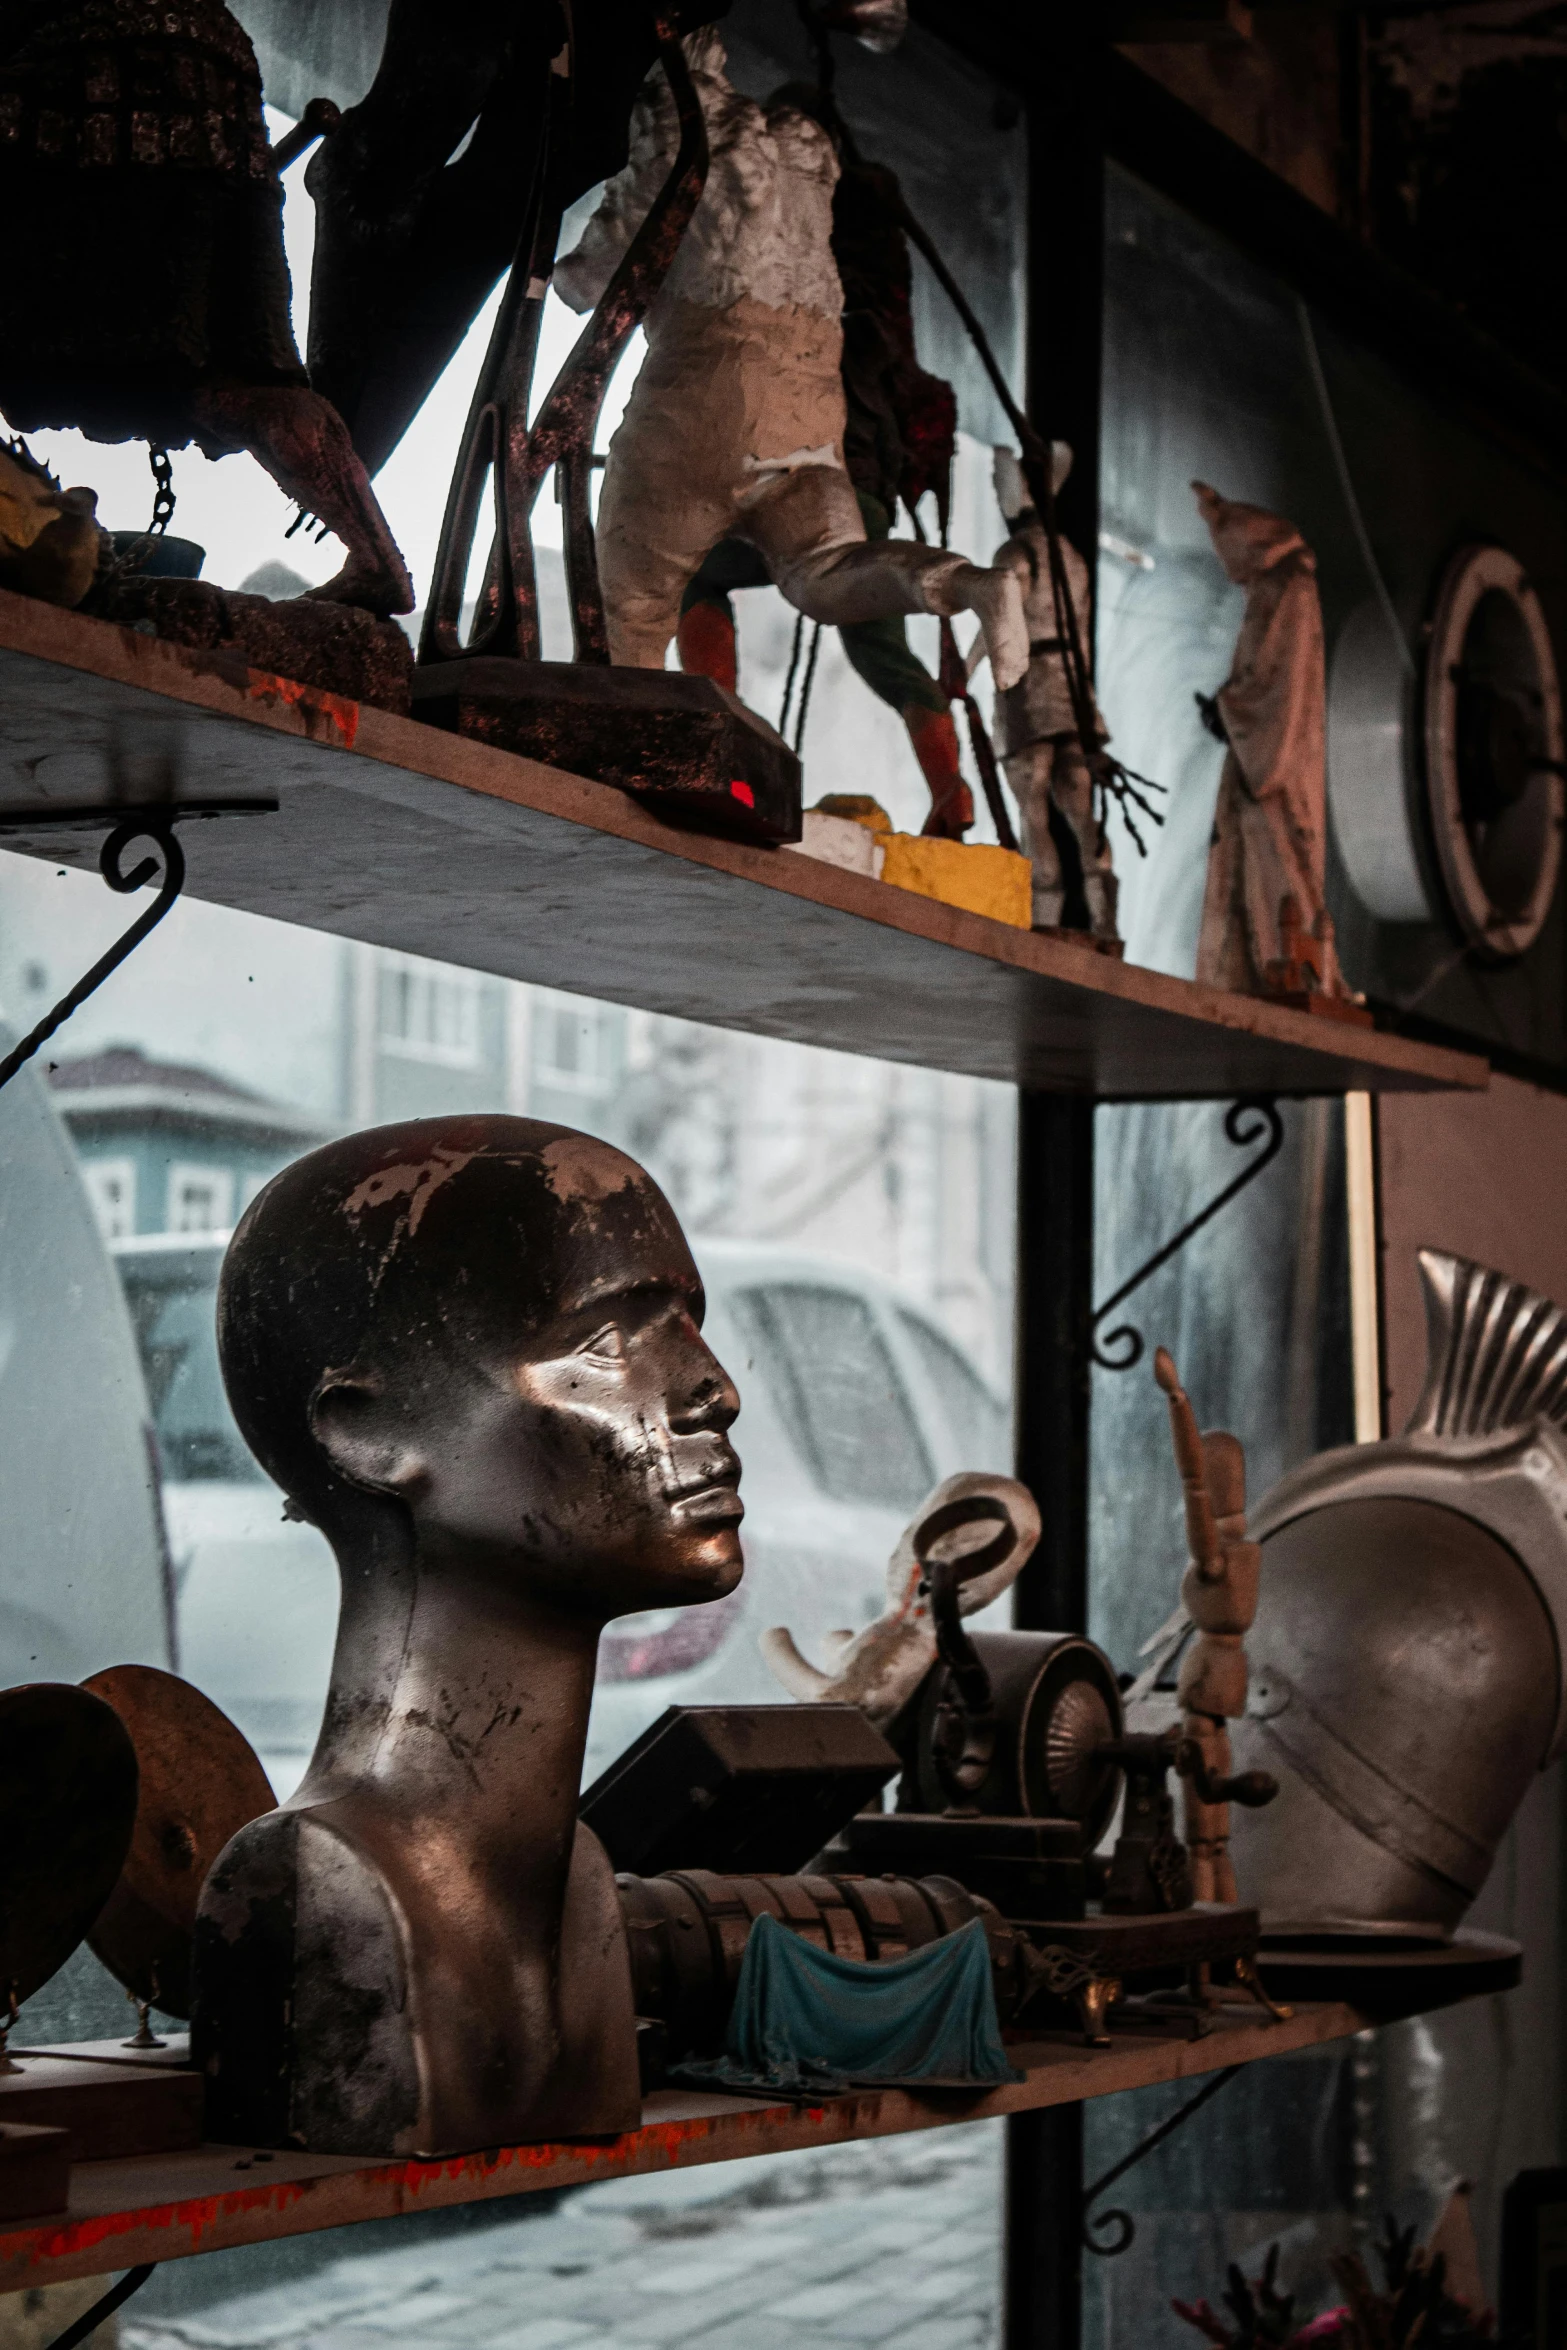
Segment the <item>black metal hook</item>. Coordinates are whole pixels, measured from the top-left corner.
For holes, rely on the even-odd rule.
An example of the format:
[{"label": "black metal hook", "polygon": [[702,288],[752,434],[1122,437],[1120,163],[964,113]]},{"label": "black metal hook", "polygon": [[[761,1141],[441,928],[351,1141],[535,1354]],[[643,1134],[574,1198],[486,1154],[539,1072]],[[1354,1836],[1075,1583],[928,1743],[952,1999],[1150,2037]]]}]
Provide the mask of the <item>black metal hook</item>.
[{"label": "black metal hook", "polygon": [[1106,1370],[1125,1371],[1137,1365],[1146,1351],[1142,1333],[1127,1323],[1118,1326],[1099,1339],[1099,1325],[1194,1237],[1217,1214],[1264,1171],[1282,1149],[1285,1131],[1281,1114],[1272,1096],[1244,1096],[1232,1103],[1225,1114],[1224,1131],[1230,1144],[1247,1149],[1267,1135],[1257,1156],[1196,1215],[1185,1224],[1091,1315],[1089,1360]]},{"label": "black metal hook", "polygon": [[[1090,2209],[1096,2198],[1134,2167],[1208,2102],[1243,2068],[1237,2063],[1213,2075],[1200,2090],[1174,2113],[1144,2136],[1130,2153],[1084,2190],[1080,2236],[1085,2249],[1101,2257],[1117,2257],[1128,2249],[1135,2238],[1135,2223],[1130,2213],[1116,2206],[1095,2215]],[[1095,2241],[1095,2233],[1113,2225],[1118,2230],[1115,2242]]]},{"label": "black metal hook", "polygon": [[154,902],[143,911],[115,943],[17,1046],[0,1061],[0,1087],[4,1086],[156,927],[172,907],[185,882],[186,860],[173,830],[174,816],[163,811],[138,816],[117,824],[104,841],[99,858],[100,873],[109,888],[118,894],[130,894],[159,875],[158,857],[143,857],[127,872],[123,862],[126,849],[139,838],[151,839],[163,861],[162,877]]}]

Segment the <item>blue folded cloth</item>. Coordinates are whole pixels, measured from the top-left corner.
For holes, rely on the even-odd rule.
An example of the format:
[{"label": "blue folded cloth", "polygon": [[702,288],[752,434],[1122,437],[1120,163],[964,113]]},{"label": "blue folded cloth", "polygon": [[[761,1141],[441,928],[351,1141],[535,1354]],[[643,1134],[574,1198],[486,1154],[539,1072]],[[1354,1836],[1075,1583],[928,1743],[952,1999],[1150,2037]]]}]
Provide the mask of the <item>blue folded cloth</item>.
[{"label": "blue folded cloth", "polygon": [[897,1962],[867,1963],[846,1959],[811,1944],[765,1913],[753,1924],[744,1953],[723,2055],[675,2067],[670,2077],[692,2086],[776,2090],[795,2096],[841,2091],[852,2086],[898,2083],[983,2087],[1024,2080],[1007,2058],[1001,2037],[986,1935],[978,1919]]}]

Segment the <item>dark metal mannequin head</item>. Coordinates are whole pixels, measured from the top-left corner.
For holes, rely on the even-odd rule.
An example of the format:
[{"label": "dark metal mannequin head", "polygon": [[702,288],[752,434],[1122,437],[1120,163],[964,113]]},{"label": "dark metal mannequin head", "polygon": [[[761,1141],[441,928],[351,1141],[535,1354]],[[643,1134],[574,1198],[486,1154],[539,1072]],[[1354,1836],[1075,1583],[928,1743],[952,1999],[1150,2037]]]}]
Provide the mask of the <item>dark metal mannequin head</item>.
[{"label": "dark metal mannequin head", "polygon": [[720,1598],[740,1579],[738,1461],[726,1438],[739,1398],[700,1336],[703,1288],[674,1214],[650,1177],[613,1147],[565,1128],[500,1115],[421,1120],[350,1136],[298,1160],[270,1183],[243,1217],[225,1262],[218,1312],[223,1372],[236,1417],[256,1456],[336,1549],[346,1580],[410,1565],[506,1602],[525,1599],[599,1624],[622,1611]]}]

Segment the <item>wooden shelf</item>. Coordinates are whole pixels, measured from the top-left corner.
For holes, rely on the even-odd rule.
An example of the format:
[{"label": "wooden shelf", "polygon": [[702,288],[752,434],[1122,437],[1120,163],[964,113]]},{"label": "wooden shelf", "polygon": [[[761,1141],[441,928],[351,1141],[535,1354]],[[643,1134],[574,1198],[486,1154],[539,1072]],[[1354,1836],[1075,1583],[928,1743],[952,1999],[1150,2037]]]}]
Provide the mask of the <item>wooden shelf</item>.
[{"label": "wooden shelf", "polygon": [[1336,2040],[1363,2028],[1369,2019],[1350,2005],[1323,2002],[1299,2007],[1291,2020],[1274,2025],[1253,2009],[1229,2008],[1207,2037],[1194,2041],[1152,2031],[1118,2033],[1111,2048],[1092,2051],[1062,2036],[1011,2049],[1027,2081],[980,2094],[868,2089],[800,2108],[735,2097],[668,2091],[648,2099],[641,2129],[615,2139],[524,2146],[443,2160],[366,2165],[353,2158],[254,2153],[228,2146],[75,2165],[67,2215],[0,2228],[0,2293],[363,2221],[757,2155],[891,2135],[1088,2099],[1178,2080]]},{"label": "wooden shelf", "polygon": [[[976,917],[797,854],[753,848],[668,827],[620,791],[244,668],[233,656],[200,654],[0,591],[0,809],[104,801],[117,763],[138,790],[203,801],[275,793],[279,811],[184,826],[190,892],[199,898],[393,948],[720,1026],[1048,1089],[1127,1099],[1483,1087],[1484,1060],[1198,987]],[[99,835],[40,824],[0,845],[82,868],[94,865]]]}]

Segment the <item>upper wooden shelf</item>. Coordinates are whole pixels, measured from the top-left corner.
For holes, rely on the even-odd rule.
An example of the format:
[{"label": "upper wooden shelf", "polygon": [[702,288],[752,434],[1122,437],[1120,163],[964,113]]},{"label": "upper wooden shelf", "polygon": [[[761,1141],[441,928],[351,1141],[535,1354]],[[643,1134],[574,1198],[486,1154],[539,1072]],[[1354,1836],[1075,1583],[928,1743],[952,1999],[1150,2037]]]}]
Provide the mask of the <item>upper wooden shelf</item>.
[{"label": "upper wooden shelf", "polygon": [[[0,809],[104,802],[115,789],[204,801],[274,793],[279,811],[184,826],[190,892],[199,898],[393,948],[692,1020],[1038,1088],[1110,1100],[1484,1087],[1484,1060],[1203,988],[1010,928],[796,854],[753,848],[669,827],[618,790],[248,669],[231,656],[198,653],[0,591]],[[0,843],[63,864],[94,866],[99,836],[39,824]]]},{"label": "upper wooden shelf", "polygon": [[1120,2032],[1109,2049],[1087,2049],[1062,2035],[1010,2049],[1026,2081],[984,2093],[869,2088],[802,2107],[685,2091],[663,2091],[648,2099],[641,2128],[618,2138],[523,2146],[440,2160],[365,2164],[355,2158],[255,2153],[233,2145],[78,2164],[72,2168],[69,2212],[59,2217],[0,2226],[0,2293],[375,2219],[707,2163],[885,2136],[1088,2099],[1187,2078],[1340,2039],[1371,2020],[1347,2004],[1323,2002],[1298,2007],[1290,2021],[1274,2024],[1249,2009],[1228,2008],[1209,2036],[1195,2041],[1153,2030]]}]

